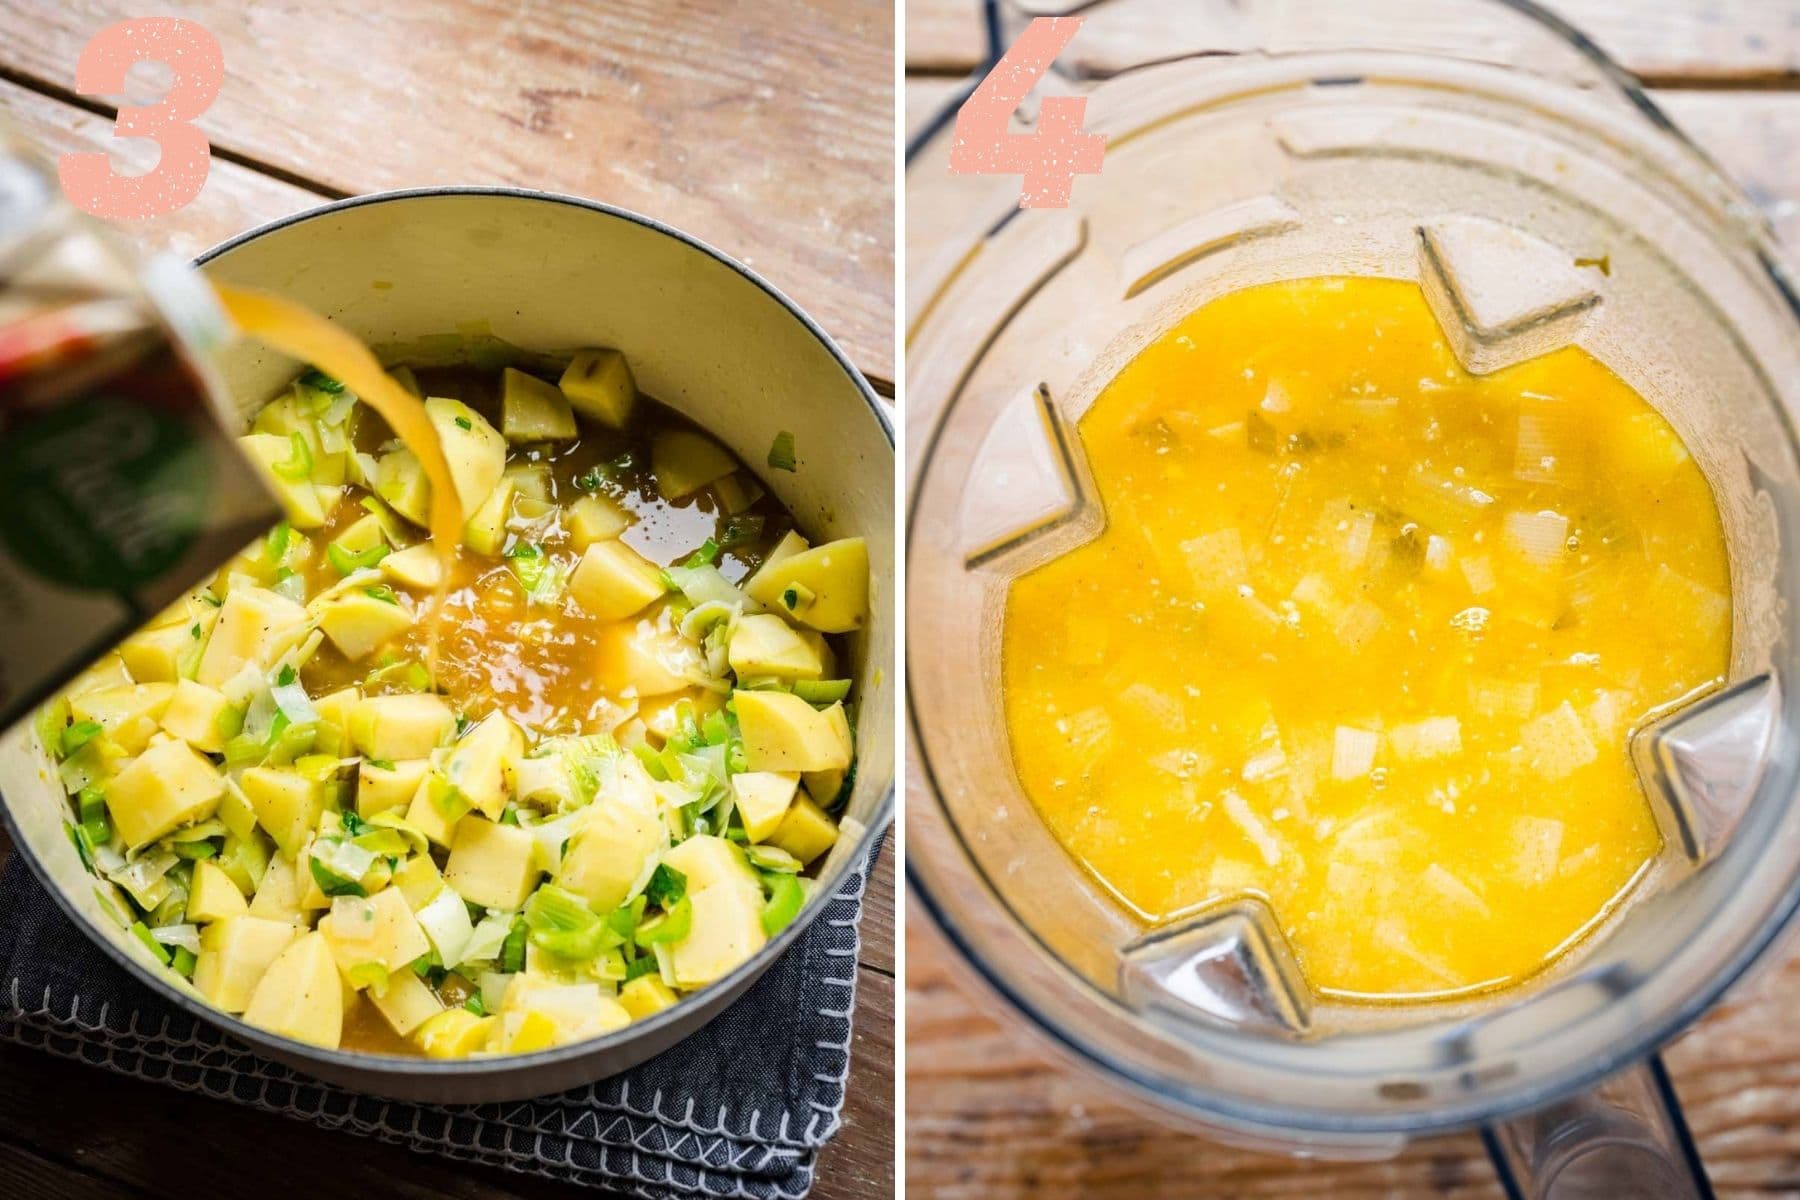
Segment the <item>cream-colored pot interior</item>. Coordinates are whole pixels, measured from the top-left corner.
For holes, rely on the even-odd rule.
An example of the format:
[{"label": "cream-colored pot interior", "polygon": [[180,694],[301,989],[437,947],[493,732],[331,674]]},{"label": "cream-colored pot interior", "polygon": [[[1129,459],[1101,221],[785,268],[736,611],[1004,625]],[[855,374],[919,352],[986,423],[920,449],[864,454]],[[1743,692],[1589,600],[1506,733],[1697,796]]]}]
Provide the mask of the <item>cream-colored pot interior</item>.
[{"label": "cream-colored pot interior", "polygon": [[[825,867],[826,892],[834,891],[892,816],[894,455],[890,425],[868,386],[821,331],[769,286],[713,250],[643,218],[568,198],[492,188],[391,193],[344,202],[249,233],[202,258],[208,278],[273,290],[327,315],[377,347],[405,347],[441,360],[453,352],[448,335],[493,336],[527,350],[554,354],[597,344],[625,351],[641,390],[689,415],[726,443],[792,511],[811,540],[858,535],[869,540],[873,618],[852,646],[860,705],[857,779],[842,838]],[[605,1038],[532,1055],[448,1063],[318,1050],[252,1029],[207,1007],[102,912],[88,877],[63,829],[66,799],[33,733],[23,725],[0,738],[0,786],[18,843],[85,931],[152,987],[288,1064],[335,1082],[394,1097],[469,1102],[536,1096],[613,1074],[659,1052],[712,1017],[756,978],[823,907],[811,904],[798,922],[731,977],[657,1017]],[[298,364],[242,340],[214,355],[219,375],[245,418],[293,377]],[[770,443],[784,429],[795,436],[800,469],[791,474],[763,468]]]}]

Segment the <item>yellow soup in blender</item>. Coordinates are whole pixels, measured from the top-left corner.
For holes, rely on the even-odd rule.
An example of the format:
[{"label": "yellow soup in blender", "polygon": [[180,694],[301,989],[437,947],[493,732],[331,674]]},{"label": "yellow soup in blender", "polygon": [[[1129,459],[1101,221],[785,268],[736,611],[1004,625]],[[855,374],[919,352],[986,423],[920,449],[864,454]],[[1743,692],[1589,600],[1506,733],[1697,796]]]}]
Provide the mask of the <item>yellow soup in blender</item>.
[{"label": "yellow soup in blender", "polygon": [[1253,287],[1212,301],[1154,341],[1107,386],[1078,427],[1108,519],[1102,536],[1016,581],[1008,597],[1003,642],[1005,706],[1015,764],[1024,788],[1064,846],[1121,901],[1149,921],[1248,893],[1266,898],[1314,990],[1342,998],[1405,1000],[1508,985],[1541,969],[1619,903],[1661,847],[1655,820],[1627,753],[1632,730],[1724,679],[1732,634],[1727,550],[1707,481],[1668,422],[1603,364],[1573,346],[1483,377],[1462,370],[1415,283],[1371,278],[1319,278]]}]

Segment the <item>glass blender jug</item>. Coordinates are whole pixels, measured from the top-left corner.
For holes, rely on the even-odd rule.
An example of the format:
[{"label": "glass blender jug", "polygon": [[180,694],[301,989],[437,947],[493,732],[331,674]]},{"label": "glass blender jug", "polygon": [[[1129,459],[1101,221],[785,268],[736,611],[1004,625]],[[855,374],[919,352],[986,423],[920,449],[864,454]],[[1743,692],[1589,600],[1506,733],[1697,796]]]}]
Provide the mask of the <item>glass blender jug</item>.
[{"label": "glass blender jug", "polygon": [[[1527,5],[1478,0],[1420,6],[1376,26],[1361,8],[1318,0],[1104,0],[1090,5],[1014,0],[992,11],[1004,46],[1030,17],[1078,9],[1087,22],[1019,115],[1026,124],[1045,94],[1086,95],[1085,129],[1108,137],[1104,171],[1077,179],[1067,210],[1018,210],[1016,178],[949,177],[947,119],[911,148],[908,181],[909,629],[909,879],[947,935],[1021,1016],[1098,1074],[1217,1136],[1320,1154],[1381,1154],[1421,1135],[1480,1126],[1513,1193],[1546,1197],[1707,1195],[1707,1185],[1654,1054],[1752,965],[1800,904],[1800,705],[1795,698],[1800,462],[1790,413],[1800,397],[1800,315],[1792,282],[1755,210],[1616,68],[1574,31]],[[1308,993],[1266,905],[1243,899],[1152,930],[1107,898],[1057,844],[1015,779],[1000,700],[1000,629],[1009,581],[1094,536],[1105,523],[1076,425],[1103,386],[1148,342],[1209,299],[1255,283],[1338,273],[1417,280],[1466,368],[1485,373],[1574,342],[1609,365],[1674,424],[1709,479],[1730,546],[1734,611],[1728,685],[1637,732],[1631,751],[1664,837],[1662,855],[1597,933],[1524,986],[1432,1006],[1346,1006]],[[1682,629],[1645,628],[1645,639],[1681,638]]]}]

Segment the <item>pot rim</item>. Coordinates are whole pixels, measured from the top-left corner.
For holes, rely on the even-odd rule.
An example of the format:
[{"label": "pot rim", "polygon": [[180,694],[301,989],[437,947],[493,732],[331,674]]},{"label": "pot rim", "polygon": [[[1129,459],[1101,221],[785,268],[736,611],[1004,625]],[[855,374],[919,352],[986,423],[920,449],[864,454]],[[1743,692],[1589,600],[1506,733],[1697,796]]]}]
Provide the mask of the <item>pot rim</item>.
[{"label": "pot rim", "polygon": [[[286,1061],[305,1059],[335,1068],[410,1078],[506,1076],[567,1063],[613,1049],[687,1021],[707,993],[740,990],[772,965],[821,914],[851,874],[867,865],[867,849],[883,837],[894,816],[895,786],[890,777],[861,837],[857,854],[846,856],[835,873],[821,881],[820,898],[805,906],[800,918],[726,976],[668,1009],[607,1035],[527,1054],[444,1060],[325,1048],[261,1030],[178,989],[109,938],[88,934],[90,940],[140,983],[185,1012]],[[202,252],[191,263],[196,269],[259,237],[324,216],[370,205],[444,197],[489,197],[566,205],[632,223],[675,240],[733,270],[778,303],[830,353],[863,400],[892,451],[895,445],[892,421],[866,379],[816,321],[762,276],[717,248],[662,221],[613,205],[567,194],[507,186],[479,185],[443,185],[368,193],[323,204],[258,225]],[[0,802],[0,817],[15,848],[70,921],[86,933],[87,919],[53,881],[39,857],[22,836],[8,805]],[[706,1020],[724,1012],[720,1006]]]}]

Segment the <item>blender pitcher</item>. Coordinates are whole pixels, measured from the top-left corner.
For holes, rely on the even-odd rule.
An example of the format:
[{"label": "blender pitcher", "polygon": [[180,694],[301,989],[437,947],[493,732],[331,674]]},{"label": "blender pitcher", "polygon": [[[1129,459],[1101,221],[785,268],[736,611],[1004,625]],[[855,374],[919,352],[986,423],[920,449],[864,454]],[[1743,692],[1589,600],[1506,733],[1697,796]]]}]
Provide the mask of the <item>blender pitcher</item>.
[{"label": "blender pitcher", "polygon": [[[1077,179],[1068,209],[1019,210],[1017,179],[948,176],[948,116],[909,150],[908,394],[914,447],[908,554],[910,752],[909,879],[958,949],[1026,1020],[1097,1074],[1216,1136],[1319,1155],[1391,1154],[1410,1138],[1478,1126],[1511,1193],[1555,1198],[1710,1194],[1655,1050],[1699,1015],[1766,950],[1800,902],[1795,612],[1800,459],[1790,413],[1800,398],[1800,315],[1792,282],[1755,210],[1617,68],[1576,32],[1527,4],[1479,0],[1416,6],[1379,25],[1330,0],[1009,0],[989,11],[1002,46],[1032,17],[1079,10],[1086,23],[1018,116],[1027,125],[1043,95],[1086,95],[1085,129],[1108,138],[1103,172]],[[1417,280],[1466,368],[1486,372],[1574,343],[1606,363],[1673,424],[1708,477],[1728,540],[1734,598],[1728,684],[1637,732],[1631,752],[1664,837],[1660,858],[1594,934],[1528,983],[1436,1005],[1353,1006],[1310,994],[1265,904],[1249,898],[1149,929],[1094,887],[1041,822],[1014,775],[999,695],[1000,628],[1009,581],[1094,536],[1105,524],[1075,425],[1104,385],[1148,342],[1212,298],[1259,282],[1344,273]],[[1646,640],[1682,638],[1682,629],[1645,628]]]}]

